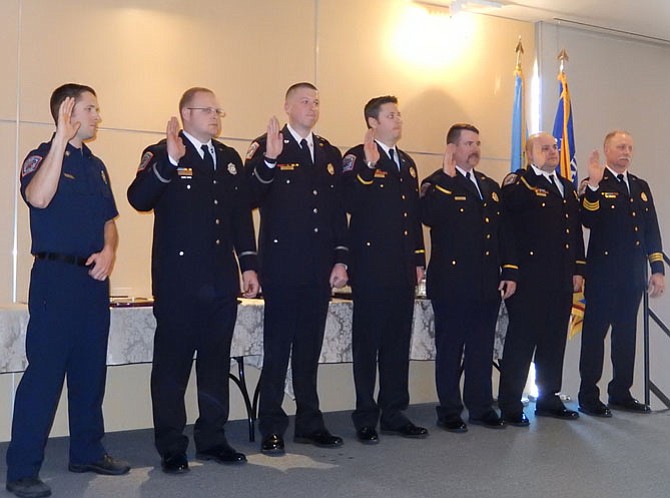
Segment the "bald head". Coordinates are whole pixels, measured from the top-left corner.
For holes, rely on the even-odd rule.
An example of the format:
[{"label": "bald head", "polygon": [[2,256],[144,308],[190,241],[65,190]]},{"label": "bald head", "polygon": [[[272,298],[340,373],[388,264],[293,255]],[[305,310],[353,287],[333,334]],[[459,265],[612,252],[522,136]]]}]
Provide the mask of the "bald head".
[{"label": "bald head", "polygon": [[556,139],[550,133],[544,132],[540,132],[530,136],[527,141],[526,146],[526,151],[529,162],[547,173],[553,172],[560,162]]}]

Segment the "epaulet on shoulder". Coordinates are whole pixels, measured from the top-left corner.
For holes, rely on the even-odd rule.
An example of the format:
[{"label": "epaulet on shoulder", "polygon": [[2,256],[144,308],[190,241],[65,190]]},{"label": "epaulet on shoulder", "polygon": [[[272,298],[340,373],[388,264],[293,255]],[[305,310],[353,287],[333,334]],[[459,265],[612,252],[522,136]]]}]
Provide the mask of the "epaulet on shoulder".
[{"label": "epaulet on shoulder", "polygon": [[510,173],[505,176],[502,182],[502,187],[510,185],[515,184],[519,181],[520,175],[517,170],[517,172]]},{"label": "epaulet on shoulder", "polygon": [[314,133],[314,137],[321,143],[325,145],[330,145],[330,142],[325,138],[319,135],[315,134]]}]

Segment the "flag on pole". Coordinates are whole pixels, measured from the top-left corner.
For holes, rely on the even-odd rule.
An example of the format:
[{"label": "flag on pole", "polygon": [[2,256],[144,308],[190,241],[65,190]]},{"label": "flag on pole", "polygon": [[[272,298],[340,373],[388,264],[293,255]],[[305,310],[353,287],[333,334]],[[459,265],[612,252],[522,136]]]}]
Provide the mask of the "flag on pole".
[{"label": "flag on pole", "polygon": [[557,173],[572,182],[577,189],[578,185],[578,180],[573,127],[573,116],[571,104],[571,100],[566,75],[562,68],[563,62],[561,62],[561,69],[558,76],[559,84],[559,98],[553,131],[553,135],[557,140],[560,151],[560,163],[557,169]]},{"label": "flag on pole", "polygon": [[526,167],[525,160],[525,149],[527,134],[525,119],[524,105],[523,76],[521,65],[521,54],[523,54],[523,49],[520,38],[516,48],[517,56],[517,61],[514,74],[515,80],[514,102],[513,106],[512,121],[511,156],[510,167],[511,173]]},{"label": "flag on pole", "polygon": [[568,329],[568,338],[572,339],[575,335],[579,334],[582,330],[583,321],[585,309],[585,299],[583,291],[573,293],[573,301],[570,319]]}]

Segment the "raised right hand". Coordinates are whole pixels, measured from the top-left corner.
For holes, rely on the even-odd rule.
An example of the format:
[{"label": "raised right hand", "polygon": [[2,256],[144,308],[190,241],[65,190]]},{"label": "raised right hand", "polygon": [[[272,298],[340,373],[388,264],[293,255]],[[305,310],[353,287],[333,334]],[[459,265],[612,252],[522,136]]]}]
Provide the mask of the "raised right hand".
[{"label": "raised right hand", "polygon": [[76,102],[74,97],[67,97],[61,104],[59,108],[58,120],[56,132],[56,136],[67,142],[75,137],[81,125],[81,122],[72,122],[72,113]]},{"label": "raised right hand", "polygon": [[375,164],[380,160],[380,154],[377,145],[374,139],[374,128],[369,128],[366,133],[364,139],[364,148],[365,160]]},{"label": "raised right hand", "polygon": [[448,143],[445,152],[443,160],[443,169],[444,173],[451,177],[455,177],[457,173],[456,170],[456,164],[454,158],[454,153],[456,145],[452,143]]},{"label": "raised right hand", "polygon": [[600,164],[600,160],[598,151],[595,148],[591,153],[589,157],[588,172],[589,179],[588,184],[593,187],[598,187],[599,184],[603,177],[605,168],[604,166]]},{"label": "raised right hand", "polygon": [[179,123],[176,117],[173,116],[168,122],[166,127],[167,149],[168,155],[177,162],[186,154],[186,148],[179,134]]},{"label": "raised right hand", "polygon": [[267,131],[266,149],[265,156],[270,159],[275,159],[283,152],[283,135],[280,131],[280,127],[278,119],[273,115],[268,124]]}]

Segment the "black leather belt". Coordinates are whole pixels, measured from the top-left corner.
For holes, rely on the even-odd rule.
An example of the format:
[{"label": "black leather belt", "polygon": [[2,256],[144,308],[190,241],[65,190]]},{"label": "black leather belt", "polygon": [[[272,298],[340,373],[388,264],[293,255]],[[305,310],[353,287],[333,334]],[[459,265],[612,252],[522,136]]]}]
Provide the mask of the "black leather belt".
[{"label": "black leather belt", "polygon": [[57,253],[45,252],[41,252],[34,255],[36,259],[41,260],[59,261],[83,267],[87,267],[86,263],[88,258],[84,258],[72,255]]}]

